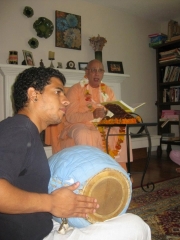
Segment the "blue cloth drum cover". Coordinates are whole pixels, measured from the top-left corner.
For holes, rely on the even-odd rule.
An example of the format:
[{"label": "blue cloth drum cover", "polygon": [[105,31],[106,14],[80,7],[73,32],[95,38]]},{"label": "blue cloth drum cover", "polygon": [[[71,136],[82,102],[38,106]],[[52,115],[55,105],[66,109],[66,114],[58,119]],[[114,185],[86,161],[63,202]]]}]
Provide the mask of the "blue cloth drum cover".
[{"label": "blue cloth drum cover", "polygon": [[[94,147],[80,145],[64,149],[49,158],[49,163],[51,174],[48,190],[50,193],[58,188],[71,185],[76,182],[80,182],[80,186],[74,193],[91,196],[97,199],[98,203],[100,204],[100,208],[93,214],[89,214],[87,219],[81,218],[68,218],[69,225],[74,227],[81,228],[96,222],[101,222],[121,214],[125,213],[131,200],[132,188],[130,179],[126,171],[112,158],[109,155]],[[55,220],[61,223],[61,218],[54,217]]]}]

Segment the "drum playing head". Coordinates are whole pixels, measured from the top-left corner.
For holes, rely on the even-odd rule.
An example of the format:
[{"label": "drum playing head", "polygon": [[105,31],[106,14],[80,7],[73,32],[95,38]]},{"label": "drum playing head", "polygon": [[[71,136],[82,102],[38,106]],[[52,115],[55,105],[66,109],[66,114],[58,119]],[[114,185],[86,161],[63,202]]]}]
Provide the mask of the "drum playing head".
[{"label": "drum playing head", "polygon": [[131,195],[130,189],[130,185],[128,179],[120,172],[116,170],[107,168],[96,175],[89,180],[86,184],[86,185],[82,191],[82,194],[96,198],[100,206],[94,214],[89,214],[87,220],[92,223],[105,221],[106,220],[116,216],[120,214],[126,206],[127,202]]}]

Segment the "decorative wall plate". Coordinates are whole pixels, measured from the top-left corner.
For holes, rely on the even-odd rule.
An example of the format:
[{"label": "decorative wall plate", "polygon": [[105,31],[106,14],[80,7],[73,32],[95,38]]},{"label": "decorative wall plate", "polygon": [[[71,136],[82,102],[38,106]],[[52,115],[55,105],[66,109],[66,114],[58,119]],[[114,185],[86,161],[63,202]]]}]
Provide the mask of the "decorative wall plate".
[{"label": "decorative wall plate", "polygon": [[34,14],[34,12],[32,8],[28,6],[26,6],[23,11],[23,14],[29,18],[33,16]]},{"label": "decorative wall plate", "polygon": [[29,46],[34,49],[38,47],[39,45],[39,43],[37,39],[35,38],[31,38],[28,42]]},{"label": "decorative wall plate", "polygon": [[44,17],[40,17],[39,19],[34,22],[33,27],[36,31],[37,32],[37,36],[41,37],[42,38],[46,38],[50,37],[54,29],[54,26],[52,22],[48,19]]}]

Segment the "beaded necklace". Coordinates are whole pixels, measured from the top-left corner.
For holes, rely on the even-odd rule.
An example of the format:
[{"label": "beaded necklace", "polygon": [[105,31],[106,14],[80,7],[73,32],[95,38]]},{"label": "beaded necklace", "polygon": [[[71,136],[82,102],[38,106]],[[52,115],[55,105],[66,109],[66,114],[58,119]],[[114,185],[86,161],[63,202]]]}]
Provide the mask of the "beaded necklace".
[{"label": "beaded necklace", "polygon": [[[85,88],[84,97],[85,95],[85,100],[88,101],[87,107],[93,112],[95,108],[94,108],[92,103],[94,102],[94,101],[90,92],[89,89],[88,79],[84,76],[84,77],[80,82],[81,87],[83,87]],[[115,149],[110,149],[110,146],[108,149],[109,155],[113,158],[118,155],[118,153],[121,149],[121,143],[122,143],[124,139],[124,135],[119,135],[115,146]],[[108,152],[106,150],[106,128],[97,126],[97,128],[99,131],[101,135],[102,140],[102,144],[104,152]],[[99,90],[100,90],[100,101],[102,102],[106,102],[108,98],[108,96],[105,90],[106,88],[104,83],[101,83]],[[121,134],[125,134],[125,127],[119,127],[119,133]],[[94,121],[97,122],[97,120]]]},{"label": "beaded necklace", "polygon": [[[108,147],[108,152],[111,157],[114,158],[116,157],[121,149],[121,142],[122,144],[124,140],[125,128],[126,127],[119,127],[119,134],[124,134],[122,135],[118,135],[118,137],[115,147],[115,149],[110,149],[109,145]],[[107,152],[106,147],[106,128],[101,126],[98,126],[98,129],[101,135],[102,140],[102,144],[104,152],[108,153]]]},{"label": "beaded necklace", "polygon": [[[88,101],[87,106],[90,110],[91,111],[93,112],[95,108],[93,107],[93,103],[97,103],[92,99],[92,95],[89,90],[89,81],[86,77],[85,75],[84,77],[80,82],[81,87],[84,87],[85,89],[84,95],[85,97],[85,101]],[[106,102],[109,97],[105,90],[106,89],[106,85],[105,84],[101,82],[99,90],[100,98],[100,102]],[[96,104],[100,106],[102,105],[98,104]]]}]

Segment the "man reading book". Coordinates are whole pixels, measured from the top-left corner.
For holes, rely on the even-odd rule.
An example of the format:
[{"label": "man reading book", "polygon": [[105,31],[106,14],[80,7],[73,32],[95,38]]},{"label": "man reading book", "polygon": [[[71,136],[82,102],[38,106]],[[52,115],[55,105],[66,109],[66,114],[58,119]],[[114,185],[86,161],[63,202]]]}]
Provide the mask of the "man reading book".
[{"label": "man reading book", "polygon": [[[86,145],[93,146],[105,151],[105,144],[100,133],[97,128],[97,124],[100,120],[106,116],[107,110],[100,104],[103,102],[111,101],[115,100],[115,96],[111,88],[104,84],[102,81],[104,73],[104,69],[103,64],[97,60],[93,60],[88,63],[87,68],[85,71],[85,77],[78,83],[74,85],[68,90],[67,97],[70,102],[70,104],[67,108],[65,116],[66,119],[64,124],[65,126],[63,130],[60,135],[60,147],[61,149],[75,145]],[[111,151],[118,149],[117,154],[114,158],[118,162],[126,169],[127,155],[126,142],[126,138],[124,137],[120,139],[118,136],[109,137],[109,147]],[[111,133],[119,133],[119,127],[111,128]],[[125,128],[120,130],[125,132]]]}]

